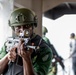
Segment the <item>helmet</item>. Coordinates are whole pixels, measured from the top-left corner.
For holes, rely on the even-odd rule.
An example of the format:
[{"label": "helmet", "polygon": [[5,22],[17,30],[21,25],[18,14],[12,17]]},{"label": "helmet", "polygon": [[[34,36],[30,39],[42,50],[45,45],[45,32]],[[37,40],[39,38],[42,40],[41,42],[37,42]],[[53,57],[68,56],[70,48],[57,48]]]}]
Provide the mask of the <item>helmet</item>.
[{"label": "helmet", "polygon": [[42,28],[42,32],[44,35],[48,32],[47,28],[43,26]]},{"label": "helmet", "polygon": [[21,8],[17,9],[11,13],[11,15],[9,21],[9,26],[13,27],[14,26],[26,25],[29,24],[30,25],[34,25],[36,28],[37,24],[37,17],[33,11],[29,9],[25,8]]}]

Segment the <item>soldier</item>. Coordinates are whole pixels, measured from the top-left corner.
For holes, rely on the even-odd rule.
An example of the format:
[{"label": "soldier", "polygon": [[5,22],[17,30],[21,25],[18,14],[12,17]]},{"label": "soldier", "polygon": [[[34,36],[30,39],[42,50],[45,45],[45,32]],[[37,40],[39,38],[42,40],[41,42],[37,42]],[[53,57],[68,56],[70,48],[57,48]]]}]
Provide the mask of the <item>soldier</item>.
[{"label": "soldier", "polygon": [[57,75],[57,62],[58,64],[58,61],[61,66],[64,71],[64,64],[62,60],[64,59],[60,56],[58,54],[56,50],[53,45],[54,44],[51,44],[49,40],[46,36],[46,33],[48,33],[48,31],[46,27],[44,25],[42,28],[42,32],[43,36],[42,36],[45,41],[52,50],[53,54],[52,63],[52,70],[51,68],[48,75]]},{"label": "soldier", "polygon": [[[33,30],[34,30],[35,27],[37,27],[37,17],[33,11],[29,9],[25,8],[19,8],[21,9],[16,9],[16,10],[12,12],[9,20],[9,26],[13,29],[13,33],[14,32],[16,36],[13,38],[13,42],[14,42],[12,47],[8,47],[8,46],[7,42],[5,43],[3,48],[1,48],[5,50],[3,51],[6,51],[6,55],[0,60],[0,74],[7,75],[47,75],[49,68],[52,58],[52,52],[51,50],[42,38],[43,37],[38,36],[40,35],[35,34]],[[17,37],[17,41],[18,40],[16,44],[15,43],[14,41]],[[11,43],[10,40],[8,43]]]},{"label": "soldier", "polygon": [[70,57],[72,57],[72,66],[74,74],[75,75],[76,75],[76,42],[75,33],[71,33],[70,36],[71,41],[70,44],[70,49],[71,53]]}]

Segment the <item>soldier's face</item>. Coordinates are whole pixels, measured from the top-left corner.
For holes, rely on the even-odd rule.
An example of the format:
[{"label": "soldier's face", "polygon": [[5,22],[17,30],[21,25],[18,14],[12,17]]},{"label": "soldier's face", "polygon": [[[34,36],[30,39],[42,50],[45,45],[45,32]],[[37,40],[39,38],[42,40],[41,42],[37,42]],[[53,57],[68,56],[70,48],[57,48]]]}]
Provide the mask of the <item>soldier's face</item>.
[{"label": "soldier's face", "polygon": [[33,27],[28,25],[21,25],[23,26],[18,26],[14,27],[15,31],[15,33],[17,36],[24,37],[30,37],[32,35],[33,31]]}]

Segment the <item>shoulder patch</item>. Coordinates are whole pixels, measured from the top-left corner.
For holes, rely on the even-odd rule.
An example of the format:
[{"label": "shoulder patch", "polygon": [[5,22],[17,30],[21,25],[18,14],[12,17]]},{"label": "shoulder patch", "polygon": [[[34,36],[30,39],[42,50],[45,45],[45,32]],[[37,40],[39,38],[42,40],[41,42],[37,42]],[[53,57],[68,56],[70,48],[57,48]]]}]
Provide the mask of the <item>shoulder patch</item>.
[{"label": "shoulder patch", "polygon": [[41,59],[44,61],[46,61],[48,59],[49,55],[48,54],[46,55]]}]

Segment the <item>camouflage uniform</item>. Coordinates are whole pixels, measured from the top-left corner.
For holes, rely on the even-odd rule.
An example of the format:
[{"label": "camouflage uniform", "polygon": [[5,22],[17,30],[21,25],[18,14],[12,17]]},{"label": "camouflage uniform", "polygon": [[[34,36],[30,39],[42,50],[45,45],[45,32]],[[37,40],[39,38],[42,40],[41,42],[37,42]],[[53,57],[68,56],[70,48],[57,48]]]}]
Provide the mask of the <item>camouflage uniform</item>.
[{"label": "camouflage uniform", "polygon": [[44,37],[42,37],[51,49],[53,53],[53,56],[52,60],[54,59],[54,61],[52,61],[52,66],[51,64],[48,74],[49,75],[57,75],[57,69],[58,71],[57,66],[58,61],[61,66],[63,70],[64,69],[64,65],[62,61],[63,60],[62,57],[60,57],[54,47],[50,42],[48,38],[45,36],[48,31],[46,27],[43,26],[42,28],[43,32],[42,30],[43,36]]},{"label": "camouflage uniform", "polygon": [[[31,43],[32,42],[36,45],[34,46],[38,46],[39,44],[39,47],[41,47],[37,50],[35,51],[37,52],[33,52],[31,56],[32,63],[35,71],[38,75],[47,75],[48,70],[52,59],[52,54],[51,50],[45,42],[43,39],[42,41],[40,36],[36,35],[35,34],[34,38],[31,39]],[[19,65],[15,62],[10,62],[10,64],[8,64],[8,69],[6,69],[5,73],[2,75],[23,75],[23,70],[22,66]],[[3,48],[3,49],[6,53],[5,48]],[[39,43],[40,41],[41,39],[41,41],[40,46]],[[20,61],[19,60],[19,62],[20,62]]]}]

